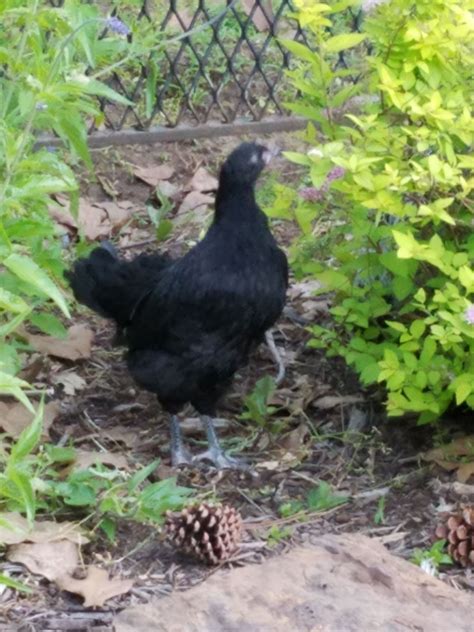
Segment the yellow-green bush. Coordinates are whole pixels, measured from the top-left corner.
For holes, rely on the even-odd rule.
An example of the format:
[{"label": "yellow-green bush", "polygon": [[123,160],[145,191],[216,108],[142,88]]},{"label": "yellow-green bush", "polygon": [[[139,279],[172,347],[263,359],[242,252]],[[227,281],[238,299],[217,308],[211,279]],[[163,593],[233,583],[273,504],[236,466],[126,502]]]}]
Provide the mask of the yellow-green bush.
[{"label": "yellow-green bush", "polygon": [[[390,415],[418,412],[421,424],[436,419],[452,404],[474,407],[474,201],[473,110],[474,88],[474,21],[472,0],[392,0],[374,7],[362,22],[362,34],[332,34],[329,25],[341,23],[340,14],[356,2],[320,3],[298,0],[300,23],[312,32],[314,50],[287,42],[301,62],[290,74],[301,92],[301,100],[292,107],[317,122],[308,128],[307,139],[311,146],[306,154],[290,154],[288,158],[308,167],[308,184],[293,201],[291,214],[298,222],[304,235],[292,252],[296,273],[315,275],[334,295],[332,328],[312,327],[314,346],[329,348],[329,353],[342,355],[358,372],[364,384],[382,383],[388,391],[387,410]],[[333,71],[338,52],[351,49],[352,67]],[[272,210],[276,216],[289,217],[282,204]],[[349,114],[359,91],[357,114]],[[349,81],[357,72],[358,82]],[[341,107],[347,113],[340,118]]]}]

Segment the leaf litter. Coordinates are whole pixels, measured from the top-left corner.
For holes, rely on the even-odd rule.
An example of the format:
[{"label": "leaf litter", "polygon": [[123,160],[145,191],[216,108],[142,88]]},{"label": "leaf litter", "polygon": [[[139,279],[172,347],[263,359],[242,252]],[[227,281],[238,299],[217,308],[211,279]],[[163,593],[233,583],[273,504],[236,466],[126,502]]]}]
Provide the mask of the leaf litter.
[{"label": "leaf litter", "polygon": [[[249,516],[259,516],[263,528],[288,524],[296,525],[290,539],[271,549],[272,553],[284,550],[303,533],[307,535],[336,530],[343,532],[356,529],[389,540],[409,514],[414,526],[396,549],[406,555],[407,546],[419,546],[423,535],[414,523],[418,520],[424,525],[432,497],[418,469],[400,465],[400,458],[417,454],[419,449],[412,451],[410,441],[392,441],[386,452],[386,435],[368,433],[363,448],[345,444],[342,437],[350,407],[347,401],[338,401],[330,407],[314,408],[310,403],[325,396],[340,397],[360,397],[360,388],[350,382],[349,372],[333,359],[329,361],[320,352],[304,347],[307,336],[303,329],[293,326],[296,321],[284,319],[282,325],[285,351],[289,351],[287,377],[284,384],[273,394],[282,410],[277,413],[276,420],[286,425],[287,431],[277,442],[267,427],[257,430],[248,422],[236,432],[229,433],[230,441],[246,441],[253,463],[271,466],[259,468],[260,478],[248,484],[233,473],[193,472],[178,472],[167,465],[166,421],[157,413],[155,400],[140,392],[134,392],[142,409],[138,412],[128,407],[114,411],[115,406],[130,401],[131,381],[122,368],[117,369],[115,351],[103,350],[93,353],[98,362],[85,363],[74,371],[94,388],[77,389],[74,396],[63,393],[64,401],[71,406],[71,412],[58,420],[58,434],[73,432],[74,440],[93,448],[97,438],[107,446],[108,430],[102,421],[112,418],[117,428],[132,428],[139,440],[127,452],[133,451],[132,460],[146,463],[160,455],[166,460],[159,467],[159,478],[178,475],[181,484],[192,485],[207,493],[218,493],[219,497],[244,505]],[[114,553],[121,558],[121,570],[140,569],[136,585],[145,585],[147,593],[136,592],[143,595],[170,589],[171,584],[184,587],[206,577],[206,571],[185,565],[175,569],[156,538],[156,529],[135,524],[119,536]],[[372,489],[375,484],[395,478],[399,484],[388,492],[383,526],[374,527],[371,521],[377,507],[370,503],[359,506],[357,499],[352,500],[350,511],[337,511],[331,519],[317,516],[301,525],[300,518],[278,517],[280,504],[304,494],[321,480],[327,481],[335,492],[350,494],[354,491]],[[234,391],[222,411],[229,428],[238,425],[244,396],[251,391],[256,378],[273,370],[268,356],[264,351],[253,360],[251,366],[238,377]],[[314,297],[316,286],[297,288],[297,296],[290,296],[290,302],[296,313],[302,314],[311,307],[304,302],[328,301],[327,297]],[[150,239],[154,227],[139,229],[127,222],[119,231],[119,244]],[[19,620],[39,614],[38,606],[27,610],[17,603],[13,607]],[[186,227],[183,223],[166,245],[181,247]],[[101,338],[107,328],[101,320],[92,316],[93,328]],[[262,547],[249,556],[259,562],[269,551],[264,541]],[[149,536],[153,548],[134,555],[134,546],[143,546]],[[92,417],[96,429],[92,436],[90,426],[82,423],[84,411]],[[202,205],[203,217],[207,216],[212,197],[207,195],[206,205]],[[183,240],[197,237],[196,226]],[[149,149],[144,152],[143,164],[148,164]],[[110,560],[110,543],[106,542],[106,558]],[[85,550],[86,562],[91,562],[91,551]],[[191,433],[196,435],[197,425],[193,419]],[[156,571],[149,571],[151,554]],[[124,197],[136,199],[128,188]],[[143,186],[137,183],[137,190],[143,198]],[[56,602],[49,600],[49,609],[56,609]],[[105,571],[101,571],[105,582],[111,581]],[[315,310],[316,322],[324,310]],[[111,440],[120,442],[120,430]],[[72,577],[72,584],[87,581]],[[303,430],[307,420],[310,436]],[[117,178],[119,193],[123,183]],[[115,368],[104,373],[104,366]],[[95,552],[96,559],[106,559]],[[137,599],[135,592],[129,599]],[[129,439],[122,441],[128,447]]]},{"label": "leaf litter", "polygon": [[[34,414],[27,409],[20,402],[0,402],[0,427],[7,433],[14,438],[18,438],[22,432],[33,421]],[[49,430],[60,411],[60,402],[53,401],[46,404],[44,408],[42,431],[42,438],[48,440],[49,438]]]},{"label": "leaf litter", "polygon": [[35,350],[42,352],[51,356],[72,361],[86,359],[90,358],[91,354],[92,342],[94,337],[94,333],[88,326],[81,324],[71,326],[68,330],[66,339],[43,335],[33,334],[23,331],[22,334]]}]

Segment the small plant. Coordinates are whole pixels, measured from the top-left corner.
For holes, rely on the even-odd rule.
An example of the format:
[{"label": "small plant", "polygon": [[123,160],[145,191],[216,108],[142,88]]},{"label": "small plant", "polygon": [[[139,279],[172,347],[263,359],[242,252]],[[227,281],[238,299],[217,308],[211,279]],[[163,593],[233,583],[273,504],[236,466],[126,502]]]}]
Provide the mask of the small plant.
[{"label": "small plant", "polygon": [[411,561],[415,564],[421,567],[425,567],[428,571],[431,568],[437,571],[441,565],[452,565],[453,563],[452,558],[445,552],[446,540],[439,540],[432,545],[429,549],[415,549],[412,556]]},{"label": "small plant", "polygon": [[282,517],[289,517],[301,512],[305,513],[310,512],[320,512],[327,511],[333,508],[348,502],[349,498],[343,495],[333,493],[329,484],[322,480],[319,485],[308,492],[304,500],[292,500],[279,506],[279,512]]},{"label": "small plant", "polygon": [[[47,444],[38,448],[42,430],[42,418],[43,408],[41,404],[33,422],[22,433],[16,442],[0,456],[1,471],[0,478],[0,511],[16,511],[25,514],[31,524],[37,515],[60,516],[66,507],[68,512],[75,511],[78,517],[102,528],[109,538],[113,539],[117,520],[124,519],[141,522],[163,523],[166,511],[180,509],[185,503],[193,490],[177,486],[174,477],[150,484],[147,479],[159,464],[159,459],[131,474],[115,469],[110,469],[100,464],[77,470],[69,467],[74,465],[75,453],[74,448],[62,448]],[[67,465],[69,473],[63,474]]]},{"label": "small plant", "polygon": [[376,512],[374,516],[374,522],[376,525],[383,524],[385,521],[385,510],[386,496],[383,496],[379,499]]},{"label": "small plant", "polygon": [[290,527],[284,527],[282,528],[277,525],[273,525],[268,531],[265,536],[267,541],[267,545],[271,548],[276,546],[283,541],[290,538],[293,534],[293,529]]},{"label": "small plant", "polygon": [[266,376],[258,380],[252,392],[245,398],[244,403],[246,410],[241,414],[241,419],[250,420],[262,428],[266,426],[270,417],[279,409],[268,404],[269,401],[275,391],[276,387],[273,378],[269,376]]}]

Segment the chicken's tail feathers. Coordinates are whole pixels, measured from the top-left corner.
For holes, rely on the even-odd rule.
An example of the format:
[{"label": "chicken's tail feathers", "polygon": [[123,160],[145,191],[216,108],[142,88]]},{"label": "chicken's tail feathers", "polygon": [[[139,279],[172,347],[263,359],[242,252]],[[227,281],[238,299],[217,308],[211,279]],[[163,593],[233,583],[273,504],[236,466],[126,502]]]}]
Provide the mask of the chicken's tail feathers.
[{"label": "chicken's tail feathers", "polygon": [[103,242],[100,247],[93,250],[87,257],[77,260],[69,271],[64,274],[73,291],[76,300],[104,317],[112,319],[122,328],[127,326],[136,307],[150,291],[158,279],[163,269],[169,264],[170,260],[165,254],[141,255],[131,261],[120,260],[114,246],[109,242]]}]

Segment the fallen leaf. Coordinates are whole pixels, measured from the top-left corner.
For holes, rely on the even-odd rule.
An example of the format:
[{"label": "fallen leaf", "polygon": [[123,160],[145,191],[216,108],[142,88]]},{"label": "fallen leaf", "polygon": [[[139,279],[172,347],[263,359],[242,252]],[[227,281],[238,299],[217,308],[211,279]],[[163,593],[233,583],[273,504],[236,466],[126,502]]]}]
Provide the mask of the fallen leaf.
[{"label": "fallen leaf", "polygon": [[308,426],[304,423],[300,423],[296,428],[284,435],[278,443],[283,448],[287,451],[299,456],[302,449],[304,445],[306,439],[310,433]]},{"label": "fallen leaf", "polygon": [[474,435],[467,435],[469,436],[460,437],[447,444],[431,450],[422,454],[423,459],[429,461],[448,461],[453,457],[469,456],[467,455],[474,456]]},{"label": "fallen leaf", "polygon": [[209,173],[204,167],[199,167],[191,179],[189,183],[188,188],[201,192],[216,190],[218,186],[218,182],[216,178]]},{"label": "fallen leaf", "polygon": [[50,336],[30,334],[26,332],[21,333],[35,349],[49,355],[69,360],[88,359],[91,354],[91,346],[94,335],[92,331],[85,325],[74,325],[68,329],[68,336],[64,339],[55,338]]},{"label": "fallen leaf", "polygon": [[439,466],[448,471],[452,471],[457,470],[457,478],[460,483],[466,483],[470,477],[474,475],[474,462],[468,462],[460,459],[463,457],[470,457],[474,459],[474,435],[467,435],[469,436],[460,437],[447,444],[431,450],[421,455],[424,460],[434,462]]},{"label": "fallen leaf", "polygon": [[206,209],[214,201],[213,197],[204,194],[198,191],[191,191],[184,199],[179,208],[178,213],[183,214],[187,213],[191,211],[199,212]]},{"label": "fallen leaf", "polygon": [[[0,427],[12,437],[17,438],[26,427],[32,422],[34,415],[19,402],[9,403],[0,402]],[[44,408],[43,425],[42,437],[49,440],[49,430],[60,410],[60,403],[57,401],[53,401],[46,404]]]},{"label": "fallen leaf", "polygon": [[82,198],[79,200],[78,221],[78,226],[88,240],[94,241],[101,237],[108,236],[110,231],[110,225],[107,220],[107,215],[105,209],[101,208],[87,198]]},{"label": "fallen leaf", "polygon": [[84,607],[100,607],[110,598],[127,593],[132,588],[134,581],[115,578],[110,579],[107,571],[94,566],[89,566],[86,579],[75,579],[69,575],[65,575],[57,579],[56,583],[60,589],[80,595],[84,598]]},{"label": "fallen leaf", "polygon": [[120,194],[114,183],[106,176],[96,173],[96,176],[105,193],[112,198],[116,198],[115,197]]},{"label": "fallen leaf", "polygon": [[153,187],[156,187],[161,181],[170,179],[174,173],[174,168],[169,165],[160,165],[156,166],[146,168],[139,166],[133,166],[133,174],[139,179]]},{"label": "fallen leaf", "polygon": [[132,213],[132,206],[129,202],[127,206],[122,203],[118,203],[109,201],[100,203],[100,208],[105,210],[108,218],[109,224],[109,228],[119,228],[123,226],[130,218]]},{"label": "fallen leaf", "polygon": [[46,368],[46,365],[48,361],[44,355],[36,353],[38,354],[31,354],[29,359],[31,360],[21,371],[19,374],[19,377],[30,383],[31,383],[38,377],[42,370]]},{"label": "fallen leaf", "polygon": [[283,472],[294,468],[295,466],[300,464],[303,457],[305,456],[296,455],[285,450],[282,450],[271,453],[276,455],[277,459],[261,462],[256,464],[256,469],[263,469],[269,471]]},{"label": "fallen leaf", "polygon": [[269,30],[273,23],[273,13],[271,3],[269,0],[265,1],[261,0],[260,3],[264,10],[259,7],[257,7],[253,13],[252,12],[255,5],[255,0],[242,0],[242,7],[247,15],[252,14],[252,20],[257,30],[261,32]]},{"label": "fallen leaf", "polygon": [[26,542],[38,543],[53,542],[60,540],[67,540],[76,544],[84,544],[89,541],[83,534],[80,528],[77,524],[70,522],[36,521],[30,526],[26,518],[16,512],[5,512],[0,514],[0,543],[4,545],[11,545]]},{"label": "fallen leaf", "polygon": [[82,450],[76,450],[76,453],[74,462],[71,466],[72,469],[77,470],[86,469],[89,467],[98,463],[114,466],[118,469],[129,469],[127,459],[123,454],[108,452],[98,452]]},{"label": "fallen leaf", "polygon": [[32,573],[42,575],[51,581],[55,581],[62,576],[73,572],[79,563],[78,545],[68,540],[56,540],[58,541],[35,543],[22,543],[10,546],[6,558],[12,562],[20,563],[27,567]]},{"label": "fallen leaf", "polygon": [[116,426],[113,428],[108,429],[103,432],[103,436],[114,441],[123,443],[127,448],[132,448],[138,443],[139,437],[136,431],[133,431],[122,426]]},{"label": "fallen leaf", "polygon": [[334,396],[328,395],[322,397],[318,399],[313,402],[313,406],[323,410],[330,409],[342,405],[346,405],[356,403],[363,401],[363,398],[360,396],[351,395],[341,396]]},{"label": "fallen leaf", "polygon": [[164,196],[168,198],[172,199],[176,198],[180,191],[179,187],[171,182],[165,181],[160,181],[157,186],[157,190]]},{"label": "fallen leaf", "polygon": [[52,218],[59,224],[65,227],[70,230],[77,230],[78,226],[76,220],[68,210],[64,207],[59,204],[49,208],[49,213]]},{"label": "fallen leaf", "polygon": [[52,377],[53,383],[57,384],[62,385],[65,394],[72,396],[78,391],[84,389],[87,383],[83,378],[76,373],[71,371],[64,371],[53,376]]}]

